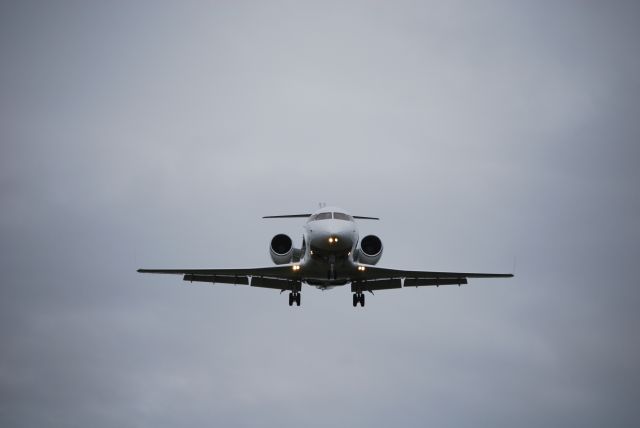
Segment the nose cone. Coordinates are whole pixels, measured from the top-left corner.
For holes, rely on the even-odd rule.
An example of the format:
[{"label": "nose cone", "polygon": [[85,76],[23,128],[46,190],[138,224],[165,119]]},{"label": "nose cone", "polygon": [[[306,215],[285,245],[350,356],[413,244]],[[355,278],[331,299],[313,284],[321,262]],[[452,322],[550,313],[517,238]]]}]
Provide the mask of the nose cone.
[{"label": "nose cone", "polygon": [[348,253],[353,248],[354,240],[354,229],[347,224],[345,228],[345,226],[338,224],[324,228],[313,230],[311,238],[311,244],[312,248],[325,252],[338,253]]}]

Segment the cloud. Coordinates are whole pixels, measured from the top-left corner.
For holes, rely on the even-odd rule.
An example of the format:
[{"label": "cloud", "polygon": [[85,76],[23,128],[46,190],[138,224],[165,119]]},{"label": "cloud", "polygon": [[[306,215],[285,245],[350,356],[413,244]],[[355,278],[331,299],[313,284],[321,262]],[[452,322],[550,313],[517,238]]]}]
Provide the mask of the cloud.
[{"label": "cloud", "polygon": [[[431,425],[447,426],[638,425],[633,400],[638,391],[640,350],[633,339],[640,297],[635,285],[640,203],[637,194],[638,114],[637,6],[620,1],[606,7],[570,1],[556,5],[409,1],[396,4],[357,2],[308,5],[287,2],[160,5],[147,3],[111,5],[7,3],[1,7],[0,43],[3,65],[0,75],[0,245],[3,276],[0,303],[0,425],[197,426],[211,423],[224,426]],[[469,286],[382,292],[368,298],[366,310],[353,311],[348,290],[303,290],[303,307],[291,310],[279,293],[242,287],[188,285],[178,278],[136,275],[136,267],[224,267],[269,265],[267,242],[282,231],[299,240],[301,222],[260,220],[261,215],[312,210],[319,201],[335,204],[363,215],[379,215],[384,221],[360,224],[361,232],[379,234],[386,244],[382,265],[407,268],[508,271],[517,255],[516,279],[509,281],[474,280]]]}]

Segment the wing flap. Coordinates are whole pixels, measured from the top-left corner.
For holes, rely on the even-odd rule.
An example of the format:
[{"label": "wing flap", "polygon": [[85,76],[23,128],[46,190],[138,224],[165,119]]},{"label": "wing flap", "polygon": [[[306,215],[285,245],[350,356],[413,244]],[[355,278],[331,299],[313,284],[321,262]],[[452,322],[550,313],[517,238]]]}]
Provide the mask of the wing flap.
[{"label": "wing flap", "polygon": [[461,272],[419,271],[389,269],[370,266],[366,266],[364,271],[359,271],[356,277],[353,278],[352,285],[353,292],[381,289],[389,289],[400,288],[394,285],[403,281],[403,287],[410,287],[452,285],[459,285],[468,284],[468,278],[511,278],[514,274]]},{"label": "wing flap", "polygon": [[364,280],[369,280],[391,278],[404,278],[427,279],[463,278],[506,278],[513,277],[513,274],[478,273],[462,272],[421,271],[401,270],[382,268],[370,266],[366,266],[365,271],[359,273],[357,278]]},{"label": "wing flap", "polygon": [[206,282],[228,284],[245,285],[249,285],[249,278],[246,276],[232,276],[210,275],[202,275],[186,274],[183,278],[184,281],[197,282]]},{"label": "wing flap", "polygon": [[137,272],[142,273],[167,274],[178,274],[183,275],[236,277],[261,276],[266,277],[296,280],[299,276],[297,272],[293,270],[291,266],[287,265],[278,266],[257,268],[219,269],[138,269]]},{"label": "wing flap", "polygon": [[281,266],[247,269],[139,269],[138,272],[143,273],[170,274],[182,274],[184,281],[228,284],[245,285],[250,285],[254,287],[275,289],[279,290],[300,291],[301,284],[298,272],[292,270],[292,266]]},{"label": "wing flap", "polygon": [[351,287],[352,292],[374,291],[378,290],[395,289],[402,288],[401,279],[382,279],[380,280],[356,281],[352,282]]},{"label": "wing flap", "polygon": [[457,277],[455,278],[434,278],[436,279],[428,278],[406,278],[404,281],[404,287],[434,286],[445,285],[461,285],[469,283],[465,277]]},{"label": "wing flap", "polygon": [[252,277],[251,282],[252,287],[266,288],[275,289],[283,291],[285,290],[294,291],[300,291],[301,287],[301,283],[299,281],[295,281],[279,279],[263,277]]}]

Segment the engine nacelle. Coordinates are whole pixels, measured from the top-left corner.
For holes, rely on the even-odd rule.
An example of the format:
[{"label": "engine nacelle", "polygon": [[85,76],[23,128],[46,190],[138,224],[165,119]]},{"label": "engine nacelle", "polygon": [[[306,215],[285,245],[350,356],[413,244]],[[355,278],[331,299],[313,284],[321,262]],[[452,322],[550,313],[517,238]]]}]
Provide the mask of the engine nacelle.
[{"label": "engine nacelle", "polygon": [[366,235],[360,242],[360,247],[357,251],[355,261],[365,264],[374,265],[379,261],[382,255],[383,250],[383,246],[380,238],[374,235]]},{"label": "engine nacelle", "polygon": [[290,263],[294,258],[295,249],[293,247],[293,243],[291,239],[288,235],[284,234],[278,234],[273,237],[270,244],[270,255],[273,262],[278,265]]}]

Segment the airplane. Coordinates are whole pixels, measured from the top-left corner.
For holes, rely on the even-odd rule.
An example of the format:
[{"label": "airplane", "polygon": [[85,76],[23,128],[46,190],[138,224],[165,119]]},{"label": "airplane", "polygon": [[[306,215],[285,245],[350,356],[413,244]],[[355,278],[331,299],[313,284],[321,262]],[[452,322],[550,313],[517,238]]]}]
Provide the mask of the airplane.
[{"label": "airplane", "polygon": [[510,278],[513,274],[422,271],[389,269],[375,266],[382,256],[383,246],[381,239],[375,235],[368,235],[359,240],[358,228],[355,220],[380,220],[376,217],[351,215],[338,207],[322,206],[313,213],[264,216],[263,219],[306,218],[301,248],[295,248],[292,239],[286,234],[277,234],[270,240],[270,257],[276,266],[268,267],[231,269],[137,269],[141,273],[172,274],[183,275],[183,281],[230,284],[240,284],[289,292],[289,306],[300,306],[302,283],[325,290],[350,284],[353,295],[353,307],[365,306],[365,292],[412,287],[468,284],[467,278]]}]

